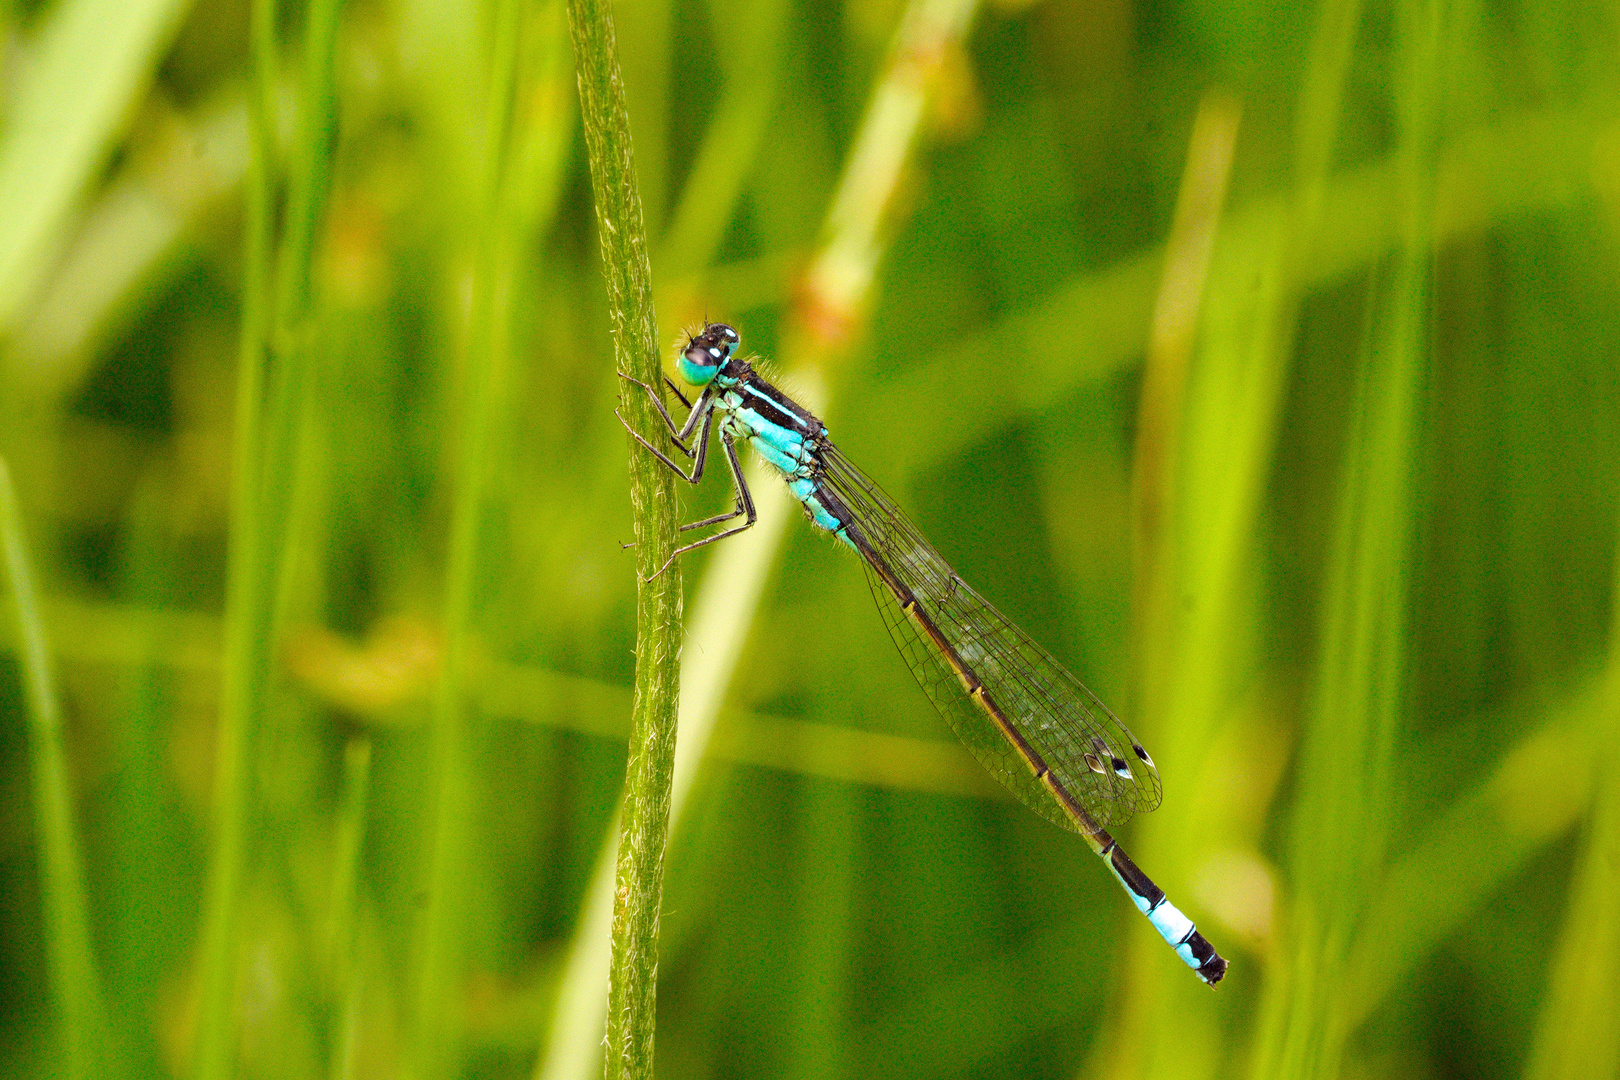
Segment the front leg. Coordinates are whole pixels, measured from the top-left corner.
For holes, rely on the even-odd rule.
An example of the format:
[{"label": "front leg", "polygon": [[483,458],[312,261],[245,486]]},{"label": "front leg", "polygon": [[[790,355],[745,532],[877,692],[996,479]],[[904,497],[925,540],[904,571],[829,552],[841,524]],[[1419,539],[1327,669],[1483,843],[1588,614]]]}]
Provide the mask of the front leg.
[{"label": "front leg", "polygon": [[687,552],[716,542],[744,531],[753,526],[757,520],[756,509],[741,469],[735,449],[733,436],[722,428],[721,442],[733,479],[738,509],[732,513],[683,526],[683,530],[731,519],[741,514],[746,515],[746,521],[742,524],[675,549],[663,566],[647,580],[651,581],[663,573],[677,557]]},{"label": "front leg", "polygon": [[669,432],[680,448],[688,457],[692,454],[685,444],[712,403],[711,396],[707,389],[694,406],[689,402],[666,376],[664,381],[689,410],[685,423],[677,426],[658,393],[653,388],[625,373],[619,372],[620,377],[642,388],[663,419]]},{"label": "front leg", "polygon": [[692,404],[672,381],[665,375],[663,382],[675,396],[681,401],[683,406],[687,407],[690,411]]},{"label": "front leg", "polygon": [[[701,400],[692,415],[701,419],[702,428],[700,437],[696,444],[694,463],[690,474],[636,431],[616,409],[615,415],[633,438],[685,481],[694,485],[700,482],[706,462],[706,455],[713,416],[713,412],[708,403]],[[677,440],[677,445],[690,456],[692,452]],[[665,420],[669,419],[665,412]]]}]

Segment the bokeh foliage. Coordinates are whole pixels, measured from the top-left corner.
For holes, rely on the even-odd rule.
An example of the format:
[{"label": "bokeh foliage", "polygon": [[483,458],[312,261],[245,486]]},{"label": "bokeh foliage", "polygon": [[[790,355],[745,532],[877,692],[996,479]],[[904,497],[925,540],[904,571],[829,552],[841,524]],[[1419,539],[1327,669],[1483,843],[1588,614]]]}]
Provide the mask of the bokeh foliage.
[{"label": "bokeh foliage", "polygon": [[[1003,2],[977,9],[963,45],[930,58],[923,134],[882,205],[884,252],[858,305],[829,314],[807,299],[875,92],[905,68],[889,52],[908,5],[626,0],[616,17],[663,332],[722,317],[819,404],[843,449],[892,492],[961,572],[1116,707],[1160,763],[1166,804],[1122,834],[1137,859],[1233,963],[1213,995],[1167,952],[1081,844],[1002,795],[949,738],[891,650],[854,561],[796,520],[762,535],[757,596],[719,552],[688,559],[688,671],[705,664],[722,706],[668,850],[659,987],[657,1070],[664,1076],[1609,1076],[1620,1061],[1620,665],[1613,628],[1620,448],[1620,13],[1588,4]],[[0,499],[6,559],[1,660],[0,1070],[27,1076],[554,1076],[558,1028],[601,1038],[570,989],[594,876],[623,776],[635,626],[625,451],[565,21],[557,0],[62,1],[0,4],[0,453],[17,495]],[[1209,116],[1236,126],[1229,168],[1203,180]],[[703,517],[730,499],[717,476],[685,508]],[[243,412],[240,373],[258,364],[266,384]],[[1199,185],[1214,212],[1197,258]],[[740,636],[735,671],[715,630]]]}]

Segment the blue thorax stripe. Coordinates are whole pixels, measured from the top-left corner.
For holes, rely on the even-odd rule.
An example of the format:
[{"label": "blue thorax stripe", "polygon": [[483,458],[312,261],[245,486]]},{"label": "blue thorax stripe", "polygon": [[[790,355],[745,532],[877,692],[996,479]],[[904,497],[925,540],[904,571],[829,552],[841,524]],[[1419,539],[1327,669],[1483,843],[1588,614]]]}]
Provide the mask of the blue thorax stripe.
[{"label": "blue thorax stripe", "polygon": [[765,381],[756,374],[751,373],[739,383],[737,389],[747,395],[746,404],[774,423],[803,433],[806,438],[823,434],[825,429],[818,418],[792,400],[778,388]]}]

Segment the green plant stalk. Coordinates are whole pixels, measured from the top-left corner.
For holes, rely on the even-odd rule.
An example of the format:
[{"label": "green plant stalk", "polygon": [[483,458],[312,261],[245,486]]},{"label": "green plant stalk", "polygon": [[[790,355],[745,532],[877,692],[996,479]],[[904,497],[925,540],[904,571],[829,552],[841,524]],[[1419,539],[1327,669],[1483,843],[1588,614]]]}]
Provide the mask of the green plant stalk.
[{"label": "green plant stalk", "polygon": [[516,274],[537,233],[553,220],[565,186],[573,144],[575,97],[573,85],[565,0],[543,0],[524,14],[519,46],[521,77],[514,87],[514,101],[528,104],[513,115],[509,161],[502,178],[502,214],[516,227],[502,232]]},{"label": "green plant stalk", "polygon": [[252,801],[248,762],[265,715],[278,630],[292,558],[287,540],[295,499],[295,449],[310,408],[311,266],[315,235],[329,175],[333,95],[331,82],[339,0],[313,0],[306,13],[304,65],[300,76],[300,130],[289,157],[290,191],[286,227],[270,296],[271,161],[275,145],[273,120],[276,55],[274,0],[255,0],[250,15],[254,81],[249,97],[252,156],[245,185],[243,317],[232,476],[232,524],[228,554],[226,646],[214,788],[214,834],[204,912],[199,1011],[194,1076],[206,1080],[229,1076],[232,1056],[231,1019],[239,896],[245,870]]},{"label": "green plant stalk", "polygon": [[1373,899],[1372,885],[1381,873],[1390,803],[1390,757],[1403,699],[1408,563],[1412,528],[1410,479],[1426,298],[1420,258],[1408,251],[1395,281],[1394,324],[1386,340],[1370,340],[1365,350],[1363,378],[1326,592],[1321,666],[1313,706],[1301,750],[1300,791],[1294,815],[1289,867],[1294,890],[1282,938],[1288,986],[1279,1043],[1275,1045],[1280,1076],[1335,1075],[1340,1069],[1349,1032],[1347,995],[1342,992],[1355,928]]},{"label": "green plant stalk", "polygon": [[1620,991],[1611,963],[1617,944],[1616,918],[1620,913],[1620,803],[1620,753],[1616,750],[1619,733],[1613,719],[1620,711],[1620,694],[1613,694],[1607,704],[1608,731],[1598,744],[1602,758],[1593,813],[1570,890],[1570,904],[1557,948],[1526,1075],[1531,1080],[1575,1080],[1591,1076],[1614,1076],[1620,1057]]},{"label": "green plant stalk", "polygon": [[[628,440],[638,577],[636,676],[612,924],[605,1077],[651,1077],[657,966],[657,940],[674,762],[682,617],[682,576],[678,565],[658,573],[667,559],[678,524],[674,476]],[[650,267],[609,0],[570,0],[569,16],[593,195],[597,211],[614,357],[619,370],[651,386],[661,386]],[[643,432],[658,432],[661,422],[645,394],[621,394],[630,423]]]},{"label": "green plant stalk", "polygon": [[317,543],[311,543],[311,527],[317,527],[320,455],[317,443],[316,407],[321,323],[313,280],[314,250],[330,187],[331,161],[336,135],[334,71],[337,24],[344,0],[306,0],[302,62],[299,73],[297,126],[286,161],[288,190],[277,262],[270,336],[271,363],[266,425],[267,442],[265,492],[266,550],[276,552],[278,562],[271,601],[271,640],[280,642],[297,594],[307,601],[319,579]]},{"label": "green plant stalk", "polygon": [[415,1075],[423,1078],[456,1074],[460,1042],[460,966],[466,898],[464,884],[471,809],[467,670],[471,644],[478,542],[489,470],[497,379],[507,351],[508,326],[502,317],[502,235],[505,225],[500,197],[501,179],[506,166],[518,41],[519,0],[500,0],[496,5],[478,197],[477,244],[467,338],[463,423],[459,441],[443,605],[444,661],[434,696],[432,720],[433,815],[429,824],[425,890],[427,899],[416,962],[414,1039]]},{"label": "green plant stalk", "polygon": [[277,335],[291,333],[310,317],[312,256],[315,235],[326,200],[335,118],[333,71],[337,21],[343,0],[307,0],[303,63],[300,79],[297,138],[289,156],[289,186],[282,246],[277,268],[274,324]]},{"label": "green plant stalk", "polygon": [[357,900],[357,884],[369,799],[372,742],[367,736],[350,739],[345,750],[344,773],[331,888],[331,910],[326,932],[326,950],[330,965],[334,1018],[329,1077],[338,1080],[356,1075],[355,1047],[359,1037],[360,981],[356,976],[354,953]]},{"label": "green plant stalk", "polygon": [[235,407],[221,704],[214,769],[212,837],[200,942],[197,1022],[191,1074],[197,1080],[221,1080],[229,1074],[233,1047],[230,1018],[234,976],[234,951],[248,814],[247,760],[253,736],[262,718],[271,652],[269,568],[274,566],[274,556],[264,550],[261,511],[264,364],[268,353],[268,298],[271,206],[270,163],[275,137],[270,109],[275,78],[275,0],[254,0],[250,13],[250,45],[253,61],[253,85],[249,94],[250,159],[244,183],[244,271],[241,336]]},{"label": "green plant stalk", "polygon": [[63,1075],[74,1080],[98,1075],[105,1060],[103,996],[90,941],[82,859],[73,818],[73,803],[59,712],[41,613],[25,545],[20,512],[7,463],[0,457],[0,546],[12,591],[21,650],[25,693],[31,727],[30,740],[36,823],[40,846],[40,876],[44,905],[49,979],[63,1050]]},{"label": "green plant stalk", "polygon": [[[1137,662],[1129,707],[1154,745],[1179,748],[1164,764],[1165,807],[1137,828],[1139,840],[1130,841],[1163,889],[1182,900],[1225,956],[1241,968],[1222,927],[1205,921],[1198,895],[1188,888],[1217,843],[1230,843],[1235,831],[1227,805],[1210,801],[1211,786],[1196,771],[1226,714],[1198,698],[1199,693],[1218,692],[1222,656],[1204,650],[1203,682],[1186,678],[1187,633],[1206,630],[1182,601],[1190,574],[1180,560],[1192,558],[1229,618],[1244,606],[1243,568],[1219,562],[1222,553],[1252,544],[1247,469],[1268,462],[1275,418],[1266,391],[1242,399],[1237,423],[1216,443],[1207,438],[1182,440],[1192,365],[1216,237],[1229,227],[1221,217],[1240,115],[1240,103],[1224,93],[1210,92],[1199,102],[1147,343],[1137,438],[1132,462],[1134,575],[1130,633]],[[1173,964],[1164,964],[1158,942],[1132,926],[1123,980],[1130,1024],[1154,1027],[1167,1013],[1177,1016],[1174,1048],[1147,1034],[1148,1053],[1139,1053],[1132,1040],[1109,1040],[1099,1051],[1148,1075],[1189,1069],[1188,1080],[1216,1067],[1215,1004]],[[1200,503],[1178,488],[1188,457],[1212,480],[1200,490],[1221,513],[1245,507],[1213,528],[1184,528],[1181,520]],[[1244,638],[1227,627],[1218,642],[1228,658],[1239,653]],[[1211,470],[1208,463],[1232,450],[1243,467],[1226,471]],[[1205,376],[1203,401],[1221,376]],[[1149,1007],[1158,1010],[1159,1021],[1143,1021]],[[1227,382],[1237,382],[1249,373],[1229,372]],[[1225,359],[1218,344],[1205,355]],[[1220,331],[1212,329],[1206,341],[1220,341]]]},{"label": "green plant stalk", "polygon": [[304,16],[303,56],[299,71],[297,124],[285,163],[288,190],[276,266],[268,340],[270,358],[265,425],[265,499],[261,507],[265,550],[277,560],[269,601],[271,641],[280,641],[297,586],[301,565],[306,565],[313,549],[308,536],[316,512],[311,495],[317,486],[318,453],[315,447],[316,360],[319,348],[319,317],[312,279],[315,241],[327,199],[335,134],[334,74],[336,31],[343,0],[307,0]]}]

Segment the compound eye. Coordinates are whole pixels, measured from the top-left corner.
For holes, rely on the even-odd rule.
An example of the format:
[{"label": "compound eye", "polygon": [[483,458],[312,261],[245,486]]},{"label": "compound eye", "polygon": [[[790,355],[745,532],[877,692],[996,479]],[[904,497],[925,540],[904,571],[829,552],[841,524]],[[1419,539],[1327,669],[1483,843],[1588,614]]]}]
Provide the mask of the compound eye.
[{"label": "compound eye", "polygon": [[677,368],[684,379],[692,385],[703,386],[711,381],[727,357],[727,352],[705,334],[692,340],[677,360]]}]

